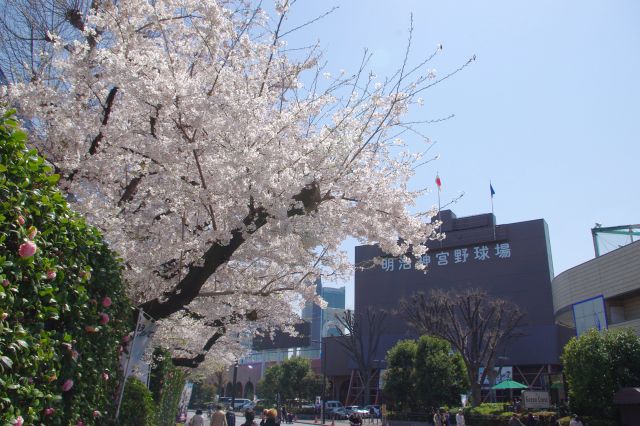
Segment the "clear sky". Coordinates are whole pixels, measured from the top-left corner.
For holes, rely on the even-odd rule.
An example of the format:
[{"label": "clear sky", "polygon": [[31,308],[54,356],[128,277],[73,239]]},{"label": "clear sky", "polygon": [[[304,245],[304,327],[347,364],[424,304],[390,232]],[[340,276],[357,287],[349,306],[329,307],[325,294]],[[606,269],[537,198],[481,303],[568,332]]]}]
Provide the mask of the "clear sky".
[{"label": "clear sky", "polygon": [[[544,218],[549,226],[555,274],[594,257],[590,230],[596,222],[609,226],[640,223],[640,8],[640,1],[550,0],[523,1],[339,0],[298,0],[291,9],[290,28],[339,5],[337,11],[289,38],[292,46],[319,39],[331,72],[354,72],[365,46],[373,53],[371,68],[380,76],[392,74],[402,62],[411,12],[414,20],[413,59],[415,64],[432,52],[439,42],[445,50],[430,65],[441,76],[456,68],[476,53],[477,61],[469,68],[424,94],[426,106],[418,112],[424,120],[455,114],[455,118],[427,127],[427,135],[437,142],[432,152],[442,155],[440,160],[420,170],[416,182],[432,186],[437,170],[442,180],[442,203],[464,192],[464,197],[452,207],[457,217],[490,212],[489,183],[490,179],[496,192],[494,203],[498,224]],[[353,285],[347,282],[347,307],[353,304]],[[425,208],[437,203],[435,191],[420,207]],[[353,256],[353,244],[347,244]]]}]

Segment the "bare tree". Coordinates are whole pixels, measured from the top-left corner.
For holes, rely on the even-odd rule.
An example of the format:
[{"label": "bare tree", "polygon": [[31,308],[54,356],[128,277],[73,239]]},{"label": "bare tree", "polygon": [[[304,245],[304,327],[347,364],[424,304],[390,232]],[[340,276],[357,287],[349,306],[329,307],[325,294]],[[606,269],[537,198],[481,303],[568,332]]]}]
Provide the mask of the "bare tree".
[{"label": "bare tree", "polygon": [[[481,385],[494,368],[498,349],[503,347],[508,341],[516,336],[516,329],[525,315],[514,303],[488,296],[486,292],[476,289],[470,289],[460,293],[446,292],[439,290],[432,290],[427,297],[421,292],[414,295],[408,300],[402,301],[400,305],[410,324],[420,333],[434,336],[447,340],[462,356],[467,369],[467,373],[472,392],[472,405],[478,405],[481,401]],[[479,368],[484,368],[478,381]]]},{"label": "bare tree", "polygon": [[[369,404],[371,381],[374,375],[374,359],[377,352],[381,335],[384,329],[387,313],[381,310],[375,310],[369,308],[363,313],[355,313],[350,310],[346,310],[344,316],[335,315],[340,327],[336,327],[341,337],[337,341],[349,354],[356,365],[363,385],[362,392],[364,406]],[[356,397],[360,397],[359,393]]]},{"label": "bare tree", "polygon": [[0,3],[0,77],[4,76],[7,82],[17,83],[30,81],[36,79],[50,79],[50,62],[53,47],[54,35],[68,42],[86,37],[82,32],[85,28],[85,17],[89,9],[98,7],[100,1],[96,0],[6,0]]}]

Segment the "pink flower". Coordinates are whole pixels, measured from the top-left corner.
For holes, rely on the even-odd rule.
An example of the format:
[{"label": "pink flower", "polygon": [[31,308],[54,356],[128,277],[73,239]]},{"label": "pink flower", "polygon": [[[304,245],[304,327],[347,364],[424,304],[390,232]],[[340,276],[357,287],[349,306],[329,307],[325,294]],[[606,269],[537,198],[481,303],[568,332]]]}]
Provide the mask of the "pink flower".
[{"label": "pink flower", "polygon": [[97,410],[94,410],[93,413],[93,417],[96,418],[101,416],[101,412]]},{"label": "pink flower", "polygon": [[125,335],[122,339],[122,343],[128,343],[130,339],[130,336],[129,335]]},{"label": "pink flower", "polygon": [[3,287],[8,287],[10,284],[10,282],[6,279],[5,278],[2,282]]},{"label": "pink flower", "polygon": [[14,426],[22,426],[24,422],[24,420],[22,416],[18,416],[14,422],[13,423]]},{"label": "pink flower", "polygon": [[50,416],[54,414],[55,413],[55,409],[51,407],[44,409],[44,415],[46,416]]},{"label": "pink flower", "polygon": [[79,352],[78,352],[75,350],[74,349],[71,353],[71,356],[74,361],[78,361],[77,360],[79,356]]},{"label": "pink flower", "polygon": [[72,379],[68,379],[63,383],[62,387],[62,391],[66,392],[70,390],[74,385],[74,383]]},{"label": "pink flower", "polygon": [[0,315],[0,319],[4,321],[5,320],[8,318],[8,313],[4,312]]},{"label": "pink flower", "polygon": [[28,229],[28,236],[30,240],[33,240],[37,234],[37,228],[34,226],[30,226]]},{"label": "pink flower", "polygon": [[102,375],[102,379],[106,381],[110,380],[109,379],[109,374],[107,372],[103,372]]},{"label": "pink flower", "polygon": [[57,274],[55,270],[51,269],[47,271],[46,275],[48,280],[53,280],[55,279]]},{"label": "pink flower", "polygon": [[85,426],[84,422],[82,420],[78,420],[76,424],[76,426]]},{"label": "pink flower", "polygon": [[20,245],[19,250],[19,256],[22,258],[28,258],[33,256],[36,252],[37,248],[36,244],[31,241],[28,241]]},{"label": "pink flower", "polygon": [[21,215],[19,215],[17,219],[17,221],[20,225],[24,225],[25,221],[25,218]]},{"label": "pink flower", "polygon": [[67,350],[70,351],[72,350],[72,345],[69,343],[65,343],[67,342],[61,344],[61,346]]},{"label": "pink flower", "polygon": [[103,307],[107,308],[107,307],[111,306],[112,302],[111,298],[107,296],[103,298],[102,303]]},{"label": "pink flower", "polygon": [[102,325],[106,325],[109,321],[110,319],[108,314],[104,313],[100,313],[100,322]]}]

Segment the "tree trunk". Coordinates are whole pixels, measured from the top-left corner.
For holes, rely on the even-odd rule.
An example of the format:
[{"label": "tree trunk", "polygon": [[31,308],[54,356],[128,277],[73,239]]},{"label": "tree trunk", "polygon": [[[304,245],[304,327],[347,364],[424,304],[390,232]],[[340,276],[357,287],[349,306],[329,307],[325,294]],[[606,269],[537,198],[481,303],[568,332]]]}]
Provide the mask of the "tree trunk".
[{"label": "tree trunk", "polygon": [[477,407],[481,402],[481,384],[474,380],[475,381],[471,381],[471,389],[472,393],[471,398],[471,403],[473,407]]}]

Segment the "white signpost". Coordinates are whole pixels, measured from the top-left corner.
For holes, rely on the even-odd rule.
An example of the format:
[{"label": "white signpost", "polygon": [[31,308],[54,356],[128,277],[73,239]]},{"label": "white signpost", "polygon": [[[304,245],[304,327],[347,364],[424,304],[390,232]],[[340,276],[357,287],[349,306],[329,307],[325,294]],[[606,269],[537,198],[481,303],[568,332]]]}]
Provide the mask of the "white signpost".
[{"label": "white signpost", "polygon": [[548,408],[551,406],[549,393],[545,391],[536,391],[526,390],[521,393],[523,408],[530,409]]}]

